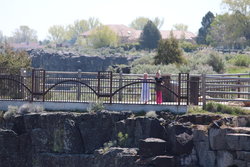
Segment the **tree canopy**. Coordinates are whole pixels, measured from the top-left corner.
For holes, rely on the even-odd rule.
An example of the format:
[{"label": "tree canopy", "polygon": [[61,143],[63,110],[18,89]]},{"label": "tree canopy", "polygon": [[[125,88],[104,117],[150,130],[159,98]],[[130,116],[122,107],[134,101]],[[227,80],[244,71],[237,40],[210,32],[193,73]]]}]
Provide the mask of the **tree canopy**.
[{"label": "tree canopy", "polygon": [[28,27],[28,26],[23,25],[21,26],[13,32],[13,36],[11,37],[11,41],[17,43],[22,43],[26,42],[27,43],[32,42],[36,42],[37,40],[37,32],[34,30]]},{"label": "tree canopy", "polygon": [[102,26],[104,25],[97,27],[90,35],[88,39],[88,41],[89,45],[95,48],[107,47],[112,46],[117,46],[119,39],[118,35],[107,26]]},{"label": "tree canopy", "polygon": [[176,30],[183,31],[187,31],[188,29],[188,25],[182,24],[176,24],[172,26],[174,27],[173,28]]},{"label": "tree canopy", "polygon": [[155,57],[155,64],[166,64],[179,63],[183,63],[183,56],[182,58],[183,53],[179,45],[179,43],[177,39],[175,38],[174,37],[172,33],[171,32],[171,37],[168,39],[163,39],[159,41],[159,44],[157,50],[157,54]]},{"label": "tree canopy", "polygon": [[161,39],[161,34],[160,32],[153,22],[149,20],[145,26],[144,27],[140,37],[140,45],[142,49],[151,49],[149,50],[157,48],[159,40]]},{"label": "tree canopy", "polygon": [[199,29],[198,34],[196,41],[199,44],[203,44],[207,45],[209,44],[207,40],[207,35],[211,26],[212,23],[215,17],[213,13],[209,11],[202,19],[202,23],[201,21],[202,27]]},{"label": "tree canopy", "polygon": [[[144,27],[150,19],[146,17],[139,17],[137,18],[131,22],[130,27],[131,27],[138,30],[143,30]],[[152,21],[156,26],[159,30],[163,25],[164,23],[164,19],[160,19],[159,17],[154,17],[156,18],[152,19]]]},{"label": "tree canopy", "polygon": [[233,12],[233,13],[238,11],[243,14],[247,16],[248,15],[250,14],[250,0],[222,0],[222,4],[227,8],[228,8],[228,10]]}]

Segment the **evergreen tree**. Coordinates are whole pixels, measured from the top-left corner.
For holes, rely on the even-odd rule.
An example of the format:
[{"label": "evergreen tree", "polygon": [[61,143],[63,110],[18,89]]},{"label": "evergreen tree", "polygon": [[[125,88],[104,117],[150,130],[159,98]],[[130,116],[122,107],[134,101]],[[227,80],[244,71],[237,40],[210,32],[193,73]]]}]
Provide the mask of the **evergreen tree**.
[{"label": "evergreen tree", "polygon": [[140,45],[142,49],[151,49],[149,50],[157,48],[158,43],[161,38],[161,36],[160,32],[153,22],[149,20],[145,26],[144,27],[140,37]]},{"label": "evergreen tree", "polygon": [[171,32],[171,36],[169,39],[161,40],[160,39],[159,44],[157,50],[157,54],[155,57],[155,64],[164,64],[179,63],[183,63],[183,56],[182,58],[183,53],[180,47],[179,46],[179,41],[175,38],[174,37],[172,33]]},{"label": "evergreen tree", "polygon": [[213,13],[209,11],[203,18],[201,23],[202,25],[202,26],[199,30],[198,35],[196,41],[199,44],[203,44],[207,45],[210,43],[205,39],[207,39],[207,35],[209,31],[209,27],[210,28],[213,21],[215,17]]}]

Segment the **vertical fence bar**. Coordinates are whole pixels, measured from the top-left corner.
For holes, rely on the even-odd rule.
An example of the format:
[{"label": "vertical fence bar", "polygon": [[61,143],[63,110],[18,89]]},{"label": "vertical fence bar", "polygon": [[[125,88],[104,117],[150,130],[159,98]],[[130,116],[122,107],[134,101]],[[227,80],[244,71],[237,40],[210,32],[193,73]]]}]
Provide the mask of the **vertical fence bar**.
[{"label": "vertical fence bar", "polygon": [[200,77],[198,76],[193,76],[191,77],[190,78],[190,103],[193,105],[198,105],[199,101],[199,83]]},{"label": "vertical fence bar", "polygon": [[[81,84],[78,82],[77,85],[77,93],[76,91],[77,95],[77,98],[76,98],[79,102],[81,98]],[[77,80],[78,81],[81,81],[81,69],[78,69]]]},{"label": "vertical fence bar", "polygon": [[[241,90],[239,89],[241,89],[240,86],[238,88],[238,98],[240,98],[240,94],[239,94]],[[238,86],[239,84],[240,85],[241,84],[240,79],[237,81]],[[240,78],[240,75],[238,75],[238,78]]]},{"label": "vertical fence bar", "polygon": [[113,79],[113,75],[111,70],[110,72],[110,90],[109,94],[110,98],[110,104],[112,104],[112,88],[113,84],[112,86]]},{"label": "vertical fence bar", "polygon": [[181,99],[181,73],[179,73],[178,78],[178,105],[180,105]]},{"label": "vertical fence bar", "polygon": [[206,74],[202,74],[202,100],[203,108],[205,108],[206,102]]},{"label": "vertical fence bar", "polygon": [[[120,70],[119,77],[119,88],[117,89],[120,89],[121,88],[123,84],[122,85],[123,79],[123,75],[122,70]],[[122,90],[120,90],[119,93],[118,100],[121,101],[122,101]]]},{"label": "vertical fence bar", "polygon": [[43,81],[42,90],[43,88],[42,94],[43,98],[42,99],[44,103],[45,99],[45,94],[44,96],[45,90],[45,83],[46,79],[45,76],[46,78],[46,73],[44,69],[43,71]]}]

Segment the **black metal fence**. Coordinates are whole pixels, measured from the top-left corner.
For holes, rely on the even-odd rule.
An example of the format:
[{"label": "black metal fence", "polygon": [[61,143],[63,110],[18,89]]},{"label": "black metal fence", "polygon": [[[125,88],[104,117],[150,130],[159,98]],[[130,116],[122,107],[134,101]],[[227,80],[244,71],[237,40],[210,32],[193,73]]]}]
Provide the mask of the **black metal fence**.
[{"label": "black metal fence", "polygon": [[[19,74],[8,74],[1,71],[0,78],[0,100],[13,100],[36,101],[67,102],[94,102],[100,100],[104,103],[142,104],[145,103],[141,100],[142,86],[143,83],[147,82],[151,96],[151,98],[148,104],[156,104],[155,84],[154,75],[149,75],[148,81],[143,80],[143,75],[126,74],[114,74],[111,72],[69,72],[47,71],[40,69],[34,69],[28,72],[23,68]],[[162,105],[189,105],[189,74],[180,74],[178,75],[163,75],[162,95],[163,101]]]}]

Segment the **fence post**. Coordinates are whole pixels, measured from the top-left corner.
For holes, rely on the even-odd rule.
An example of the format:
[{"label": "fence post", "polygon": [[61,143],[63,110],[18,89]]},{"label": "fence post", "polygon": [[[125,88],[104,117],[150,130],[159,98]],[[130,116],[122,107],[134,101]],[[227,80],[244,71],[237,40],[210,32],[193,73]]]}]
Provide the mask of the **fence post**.
[{"label": "fence post", "polygon": [[203,108],[205,108],[206,102],[206,74],[202,74],[202,100]]},{"label": "fence post", "polygon": [[[122,70],[120,70],[119,75],[119,90],[121,88],[123,84],[122,85],[123,79],[123,75]],[[119,91],[118,100],[121,101],[122,101],[122,90]]]},{"label": "fence post", "polygon": [[[20,71],[20,78],[22,83],[25,84],[25,82],[27,74],[26,72],[27,72],[25,68],[21,68]],[[23,91],[25,91],[23,86],[22,85],[20,90],[21,92],[21,98],[24,99],[25,97],[25,92]]]},{"label": "fence post", "polygon": [[190,78],[190,103],[193,105],[198,105],[199,101],[199,83],[200,77],[198,76],[193,76],[191,77]]},{"label": "fence post", "polygon": [[[162,92],[162,96],[163,102],[172,102],[177,101],[177,100],[173,93],[171,92],[167,89],[163,89]],[[173,82],[171,87],[170,79],[171,81],[171,76],[169,75],[162,75],[163,83],[163,85],[174,91],[175,91],[174,87],[174,83]]]},{"label": "fence post", "polygon": [[[81,97],[81,84],[79,83],[77,83],[77,93],[76,97],[77,95],[77,100],[80,101]],[[77,80],[80,81],[81,81],[81,69],[78,69]]]}]

